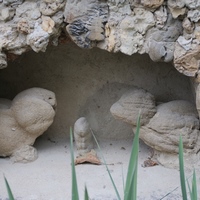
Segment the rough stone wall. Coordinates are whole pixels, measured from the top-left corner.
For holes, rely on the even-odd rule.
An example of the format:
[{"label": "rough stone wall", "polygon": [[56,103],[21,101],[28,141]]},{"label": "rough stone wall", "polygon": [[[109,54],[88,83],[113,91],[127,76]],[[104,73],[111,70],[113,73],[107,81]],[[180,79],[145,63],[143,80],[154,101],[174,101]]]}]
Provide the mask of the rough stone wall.
[{"label": "rough stone wall", "polygon": [[59,41],[59,37],[63,32],[70,37],[79,47],[86,48],[98,47],[111,52],[121,52],[130,55],[137,53],[148,53],[153,61],[173,62],[176,69],[187,76],[194,77],[199,81],[200,43],[200,0],[151,0],[90,0],[10,0],[1,0],[0,7],[0,68],[5,68],[7,65],[7,59],[13,59],[12,54],[19,55],[31,49],[36,52],[45,51],[48,44],[58,45]]}]

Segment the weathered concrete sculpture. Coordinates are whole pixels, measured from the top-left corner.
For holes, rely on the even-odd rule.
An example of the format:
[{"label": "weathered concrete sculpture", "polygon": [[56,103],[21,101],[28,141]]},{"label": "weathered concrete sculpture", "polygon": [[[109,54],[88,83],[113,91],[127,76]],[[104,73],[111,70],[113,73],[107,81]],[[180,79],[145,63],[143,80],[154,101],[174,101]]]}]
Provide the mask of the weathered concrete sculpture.
[{"label": "weathered concrete sculpture", "polygon": [[81,117],[75,122],[74,127],[74,136],[76,144],[77,152],[78,155],[81,156],[89,152],[93,149],[93,143],[91,130],[88,122],[85,117]]},{"label": "weathered concrete sculpture", "polygon": [[124,94],[119,100],[119,101],[112,105],[111,109],[110,110],[113,116],[116,118],[133,125],[136,126],[138,115],[140,111],[142,116],[141,121],[141,125],[144,125],[148,123],[151,118],[155,115],[156,111],[155,99],[153,95],[146,91],[142,89],[134,89]]},{"label": "weathered concrete sculpture", "polygon": [[40,88],[32,88],[21,92],[12,101],[5,99],[0,99],[0,155],[1,157],[11,156],[14,162],[27,162],[35,160],[37,157],[37,153],[36,149],[32,146],[38,136],[42,135],[53,122],[55,114],[56,102],[56,98],[54,93],[48,90]]},{"label": "weathered concrete sculpture", "polygon": [[161,104],[157,107],[157,111],[155,115],[151,119],[149,123],[145,126],[141,126],[140,138],[147,144],[158,151],[163,152],[174,153],[178,153],[179,138],[181,133],[183,140],[184,150],[190,152],[197,153],[200,148],[197,145],[199,133],[199,123],[198,114],[194,106],[190,103],[186,101],[180,100],[177,100]]},{"label": "weathered concrete sculpture", "polygon": [[140,137],[146,144],[154,149],[156,157],[160,162],[162,164],[169,166],[167,162],[171,160],[163,159],[163,155],[176,155],[177,159],[179,140],[181,134],[183,139],[184,151],[187,155],[195,155],[199,153],[200,147],[200,140],[199,136],[200,132],[199,130],[200,126],[199,122],[198,113],[194,105],[186,101],[182,100],[177,100],[166,103],[159,104],[158,106],[155,106],[155,101],[152,95],[145,91],[141,89],[136,89],[125,94],[111,107],[110,111],[114,117],[130,124],[133,126],[133,130],[135,130],[137,117],[138,117],[139,111],[141,111],[141,120]]},{"label": "weathered concrete sculpture", "polygon": [[87,162],[95,164],[99,164],[101,163],[97,157],[96,153],[93,149],[94,147],[92,135],[91,129],[88,122],[85,117],[81,117],[75,122],[74,127],[74,135],[77,151],[77,157],[75,161],[75,165],[76,164]]}]

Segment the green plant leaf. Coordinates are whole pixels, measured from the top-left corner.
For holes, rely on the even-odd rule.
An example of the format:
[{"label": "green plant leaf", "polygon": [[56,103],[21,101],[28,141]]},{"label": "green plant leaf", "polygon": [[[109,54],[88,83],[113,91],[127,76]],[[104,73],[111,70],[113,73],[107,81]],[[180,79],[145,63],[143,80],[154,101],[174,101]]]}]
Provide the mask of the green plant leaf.
[{"label": "green plant leaf", "polygon": [[190,200],[197,200],[197,189],[196,178],[196,174],[195,169],[193,173],[192,186],[192,199]]},{"label": "green plant leaf", "polygon": [[125,189],[125,183],[124,178],[123,165],[122,166],[122,176],[123,188],[123,192]]},{"label": "green plant leaf", "polygon": [[71,158],[71,162],[72,178],[72,200],[79,200],[78,188],[77,183],[76,174],[74,161],[74,157],[73,144],[73,140],[72,129],[70,126],[70,148]]},{"label": "green plant leaf", "polygon": [[187,177],[187,185],[189,190],[190,198],[192,200],[193,199],[192,195],[192,191]]},{"label": "green plant leaf", "polygon": [[182,196],[183,200],[187,200],[187,192],[185,182],[185,177],[184,168],[183,153],[183,146],[182,137],[180,134],[179,143],[179,161],[180,177],[181,186]]},{"label": "green plant leaf", "polygon": [[129,162],[128,170],[126,180],[126,182],[124,194],[124,200],[136,200],[137,198],[137,174],[138,162],[139,144],[139,140],[140,122],[140,114],[137,121],[137,126],[136,131],[133,142],[130,159]]},{"label": "green plant leaf", "polygon": [[105,166],[106,166],[106,170],[107,170],[109,176],[113,186],[117,197],[119,199],[117,200],[121,200],[119,193],[113,179],[107,164],[104,157],[100,146],[92,130],[91,130],[93,137],[97,145],[102,158]]},{"label": "green plant leaf", "polygon": [[85,200],[89,200],[89,195],[88,194],[87,187],[85,186],[84,199]]},{"label": "green plant leaf", "polygon": [[14,200],[14,197],[12,193],[11,189],[7,180],[5,176],[4,177],[4,178],[7,190],[9,198],[9,200]]}]

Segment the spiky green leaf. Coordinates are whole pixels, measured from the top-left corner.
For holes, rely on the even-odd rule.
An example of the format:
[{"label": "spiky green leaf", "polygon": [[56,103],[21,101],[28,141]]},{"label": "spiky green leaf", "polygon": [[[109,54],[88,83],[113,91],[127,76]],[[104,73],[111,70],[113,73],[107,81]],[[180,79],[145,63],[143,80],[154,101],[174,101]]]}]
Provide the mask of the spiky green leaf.
[{"label": "spiky green leaf", "polygon": [[196,178],[196,174],[195,169],[193,173],[192,186],[192,199],[190,200],[197,200],[197,187]]},{"label": "spiky green leaf", "polygon": [[139,144],[139,140],[140,122],[140,114],[137,121],[137,126],[136,131],[133,142],[130,159],[129,162],[128,170],[126,180],[126,182],[124,194],[124,200],[136,200],[137,198],[137,174],[138,162]]},{"label": "spiky green leaf", "polygon": [[78,188],[77,183],[76,174],[74,160],[73,139],[72,129],[70,126],[70,147],[71,159],[71,163],[72,179],[72,200],[79,200]]},{"label": "spiky green leaf", "polygon": [[12,193],[11,189],[7,180],[5,176],[4,177],[4,178],[7,190],[9,198],[9,200],[14,200],[14,197]]},{"label": "spiky green leaf", "polygon": [[99,144],[92,130],[91,130],[93,137],[97,145],[102,158],[105,166],[106,166],[107,171],[113,186],[117,197],[119,199],[117,200],[121,200],[118,190],[115,184],[112,176],[109,169],[107,164],[103,155],[103,153]]},{"label": "spiky green leaf", "polygon": [[184,167],[183,152],[183,146],[182,137],[180,134],[179,143],[179,161],[180,177],[181,186],[182,196],[183,200],[187,200],[187,192],[185,182],[185,178]]},{"label": "spiky green leaf", "polygon": [[89,197],[87,187],[85,186],[84,196],[84,200],[89,200]]}]

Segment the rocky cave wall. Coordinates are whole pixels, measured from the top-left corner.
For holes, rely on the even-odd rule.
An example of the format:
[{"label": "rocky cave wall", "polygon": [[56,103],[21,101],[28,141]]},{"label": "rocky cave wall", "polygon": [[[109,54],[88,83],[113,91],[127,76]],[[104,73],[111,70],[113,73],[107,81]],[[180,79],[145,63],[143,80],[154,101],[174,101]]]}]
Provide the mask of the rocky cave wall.
[{"label": "rocky cave wall", "polygon": [[71,42],[71,43],[48,48],[45,53],[36,53],[32,51],[24,54],[14,61],[10,61],[7,68],[0,70],[0,97],[13,99],[15,95],[27,88],[36,87],[41,87],[52,91],[56,94],[57,102],[57,110],[53,125],[50,127],[45,135],[49,137],[53,140],[64,137],[69,135],[69,127],[73,125],[78,118],[83,116],[87,118],[92,128],[97,135],[102,138],[115,138],[115,139],[131,137],[133,133],[131,128],[128,124],[114,119],[110,112],[110,108],[127,90],[131,89],[135,86],[146,89],[154,95],[157,102],[166,102],[177,99],[182,99],[194,103],[194,99],[191,90],[189,78],[179,73],[171,64],[160,62],[156,63],[151,60],[147,54],[143,55],[136,54],[129,56],[119,53],[113,54],[96,48],[88,50],[81,49]]},{"label": "rocky cave wall", "polygon": [[[24,89],[35,86],[47,88],[55,92],[58,99],[58,110],[54,125],[50,128],[49,133],[52,137],[58,132],[62,135],[66,135],[66,129],[79,117],[84,115],[90,119],[94,130],[99,132],[99,136],[115,136],[114,130],[119,134],[127,125],[114,121],[111,115],[107,113],[110,107],[126,90],[134,85],[146,89],[154,95],[157,101],[165,102],[176,99],[184,99],[192,102],[196,101],[197,110],[199,106],[199,54],[200,4],[199,0],[155,0],[151,1],[145,0],[66,0],[26,0],[2,0],[0,4],[0,67],[0,82],[1,86],[0,91],[1,97],[12,98],[19,92]],[[69,42],[69,37],[78,46],[85,49],[92,49],[84,51]],[[98,50],[94,47],[116,53],[112,54]],[[127,129],[122,135],[129,135],[131,131]],[[193,87],[191,90],[189,76],[192,81]],[[194,100],[192,94],[193,89],[195,94]],[[185,75],[181,76],[176,70]],[[23,54],[19,59],[15,58]],[[32,50],[36,53],[27,52]],[[46,53],[35,54],[46,51]]]},{"label": "rocky cave wall", "polygon": [[70,36],[73,41],[79,46],[83,48],[91,48],[96,46],[111,52],[120,52],[131,55],[137,52],[141,54],[148,53],[153,61],[163,61],[168,62],[172,61],[176,69],[185,75],[198,78],[199,62],[199,43],[200,39],[199,35],[200,3],[198,0],[155,0],[151,1],[145,0],[70,0],[38,0],[34,1],[16,0],[1,0],[0,9],[0,30],[1,68],[7,67],[7,57],[10,58],[10,53],[19,55],[31,49],[36,52],[45,51],[48,44],[58,45],[59,41],[59,37],[62,32]]}]

